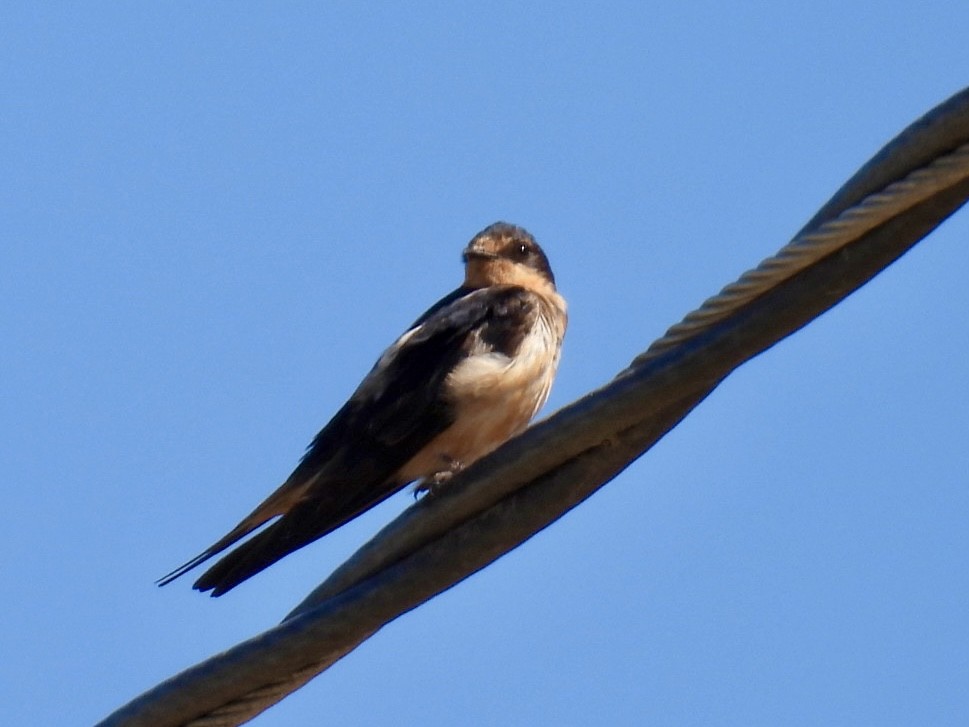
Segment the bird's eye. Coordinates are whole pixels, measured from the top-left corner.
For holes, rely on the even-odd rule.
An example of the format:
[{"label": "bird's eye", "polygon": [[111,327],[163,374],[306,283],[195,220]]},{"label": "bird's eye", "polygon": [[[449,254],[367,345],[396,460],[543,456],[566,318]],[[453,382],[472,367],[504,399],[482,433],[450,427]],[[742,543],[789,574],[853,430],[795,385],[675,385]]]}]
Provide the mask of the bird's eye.
[{"label": "bird's eye", "polygon": [[527,257],[530,251],[528,245],[521,243],[516,246],[516,253],[518,257],[523,258]]}]

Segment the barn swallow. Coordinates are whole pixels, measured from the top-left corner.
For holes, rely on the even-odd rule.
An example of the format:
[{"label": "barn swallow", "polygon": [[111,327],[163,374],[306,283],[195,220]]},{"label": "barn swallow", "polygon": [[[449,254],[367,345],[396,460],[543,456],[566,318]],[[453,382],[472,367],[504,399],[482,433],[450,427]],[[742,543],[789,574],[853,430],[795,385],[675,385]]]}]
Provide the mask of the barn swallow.
[{"label": "barn swallow", "polygon": [[556,371],[567,322],[566,303],[557,291],[548,259],[533,237],[522,228],[499,221],[476,235],[462,252],[466,275],[462,285],[432,306],[385,351],[343,407],[316,436],[291,476],[222,539],[157,582],[166,584],[223,551],[266,524],[271,523],[216,562],[194,583],[194,588],[218,597],[288,554],[324,536],[414,481],[419,490],[433,490],[454,473],[487,453],[524,428],[547,399]]}]

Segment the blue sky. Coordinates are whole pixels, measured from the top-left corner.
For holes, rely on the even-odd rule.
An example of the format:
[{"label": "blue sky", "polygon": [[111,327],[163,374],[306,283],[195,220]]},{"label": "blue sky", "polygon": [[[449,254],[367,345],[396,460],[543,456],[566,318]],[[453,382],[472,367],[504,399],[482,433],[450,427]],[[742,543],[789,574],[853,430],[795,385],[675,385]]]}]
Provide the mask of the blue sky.
[{"label": "blue sky", "polygon": [[[572,316],[550,412],[606,381],[683,314],[783,244],[860,164],[907,124],[969,82],[969,7],[958,3],[812,3],[520,4],[373,3],[323,9],[317,4],[7,4],[2,12],[0,143],[0,357],[5,595],[0,616],[0,723],[89,724],[167,676],[274,624],[345,557],[411,501],[405,493],[216,601],[192,592],[187,579],[159,591],[152,582],[216,539],[277,485],[383,348],[422,310],[460,281],[459,250],[474,233],[497,218],[523,224],[544,244]],[[739,370],[657,447],[584,505],[500,562],[390,626],[254,724],[680,725],[961,724],[969,723],[969,395],[965,381],[969,348],[969,215],[964,209],[903,259],[833,311]]]}]

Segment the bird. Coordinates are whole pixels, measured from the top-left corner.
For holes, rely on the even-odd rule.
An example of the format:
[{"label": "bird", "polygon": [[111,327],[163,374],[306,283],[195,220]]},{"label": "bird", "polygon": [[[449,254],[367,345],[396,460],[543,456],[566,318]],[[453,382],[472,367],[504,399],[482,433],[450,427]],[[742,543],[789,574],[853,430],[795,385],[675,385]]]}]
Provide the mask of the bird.
[{"label": "bird", "polygon": [[546,401],[556,373],[567,323],[567,305],[558,291],[547,256],[531,234],[519,226],[497,221],[474,236],[463,250],[464,281],[421,315],[380,357],[344,405],[316,435],[291,475],[234,528],[204,551],[156,582],[165,585],[250,536],[209,568],[193,583],[193,589],[219,597],[289,554],[326,535],[414,482],[416,492],[433,496],[456,473],[524,429]]}]

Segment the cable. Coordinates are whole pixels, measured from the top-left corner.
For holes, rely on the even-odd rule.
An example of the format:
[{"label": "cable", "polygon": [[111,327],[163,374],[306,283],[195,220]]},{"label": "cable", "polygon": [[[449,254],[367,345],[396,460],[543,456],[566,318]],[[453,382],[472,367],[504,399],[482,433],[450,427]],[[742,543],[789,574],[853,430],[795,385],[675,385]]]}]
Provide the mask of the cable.
[{"label": "cable", "polygon": [[297,607],[283,623],[163,682],[107,717],[100,727],[226,727],[243,723],[307,682],[398,616],[414,608],[501,557],[590,496],[674,427],[737,366],[762,352],[837,303],[907,251],[969,199],[969,92],[968,88],[931,111],[891,142],[848,182],[789,245],[690,314],[639,357],[613,381],[535,425],[459,474],[441,495],[418,502],[380,532]]},{"label": "cable", "polygon": [[674,325],[633,362],[633,367],[641,365],[668,349],[714,325],[761,294],[892,218],[969,175],[969,142],[936,159],[926,167],[915,170],[905,178],[867,197],[815,231],[799,235],[775,254],[744,274],[736,281],[723,288],[719,294],[708,299],[697,309],[687,314],[681,322]]}]

